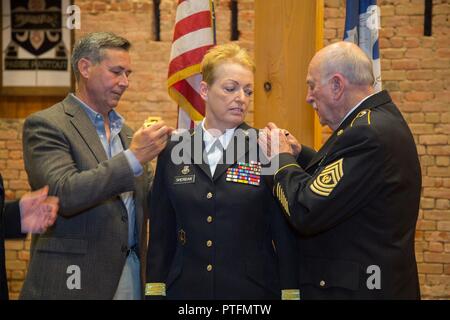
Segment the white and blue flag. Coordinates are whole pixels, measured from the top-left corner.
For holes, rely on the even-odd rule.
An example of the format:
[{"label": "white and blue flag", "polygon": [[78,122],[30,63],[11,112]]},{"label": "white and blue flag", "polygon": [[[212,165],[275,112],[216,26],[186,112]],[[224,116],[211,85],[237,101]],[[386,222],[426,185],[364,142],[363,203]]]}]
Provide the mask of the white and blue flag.
[{"label": "white and blue flag", "polygon": [[380,9],[376,4],[376,0],[347,0],[346,5],[346,10],[345,31],[344,40],[352,42],[358,45],[372,60],[375,80],[374,87],[377,91],[381,91],[381,71],[379,50],[378,31],[380,27]]}]

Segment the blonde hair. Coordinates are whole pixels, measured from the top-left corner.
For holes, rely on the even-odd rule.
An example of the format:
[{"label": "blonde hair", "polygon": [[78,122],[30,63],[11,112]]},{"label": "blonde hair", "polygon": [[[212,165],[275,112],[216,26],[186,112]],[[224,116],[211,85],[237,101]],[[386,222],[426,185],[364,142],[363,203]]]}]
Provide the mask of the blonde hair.
[{"label": "blonde hair", "polygon": [[252,58],[250,56],[247,51],[235,43],[226,43],[228,44],[218,45],[208,50],[203,59],[201,63],[201,70],[203,79],[208,85],[212,85],[215,80],[214,72],[217,67],[222,64],[226,62],[230,62],[239,64],[246,68],[250,69],[254,74],[255,70],[255,65]]}]

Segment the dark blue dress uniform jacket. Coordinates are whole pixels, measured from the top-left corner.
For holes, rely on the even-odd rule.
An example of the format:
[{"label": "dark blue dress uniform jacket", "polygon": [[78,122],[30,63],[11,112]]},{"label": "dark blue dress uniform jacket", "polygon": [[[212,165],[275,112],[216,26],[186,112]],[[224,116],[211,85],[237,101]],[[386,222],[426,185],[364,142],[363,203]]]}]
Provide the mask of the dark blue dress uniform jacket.
[{"label": "dark blue dress uniform jacket", "polygon": [[[204,163],[196,164],[176,164],[170,159],[177,143],[173,142],[159,155],[150,206],[150,236],[147,260],[147,299],[163,295],[166,290],[166,299],[280,299],[282,289],[298,289],[297,245],[295,235],[281,211],[272,194],[270,181],[262,177],[259,186],[225,181],[228,167],[237,167],[237,161],[244,161],[249,154],[247,138],[246,154],[235,153],[235,162],[231,164],[218,164],[214,176],[211,177],[209,165]],[[190,136],[188,160],[194,162],[193,144],[196,138],[200,143],[200,153],[204,149],[202,128],[199,126]],[[237,130],[228,147],[233,144],[238,132],[248,133],[249,126],[244,123]],[[157,288],[150,293],[148,289],[149,284]],[[249,148],[257,148],[256,143]]]},{"label": "dark blue dress uniform jacket", "polygon": [[421,184],[421,173],[414,139],[404,119],[387,92],[383,91],[368,98],[346,119],[317,153],[304,147],[297,160],[288,154],[280,154],[280,170],[274,175],[275,193],[284,207],[284,212],[302,235],[299,243],[300,257],[300,290],[303,299],[416,299],[420,296],[414,247],[415,229],[418,214]]}]

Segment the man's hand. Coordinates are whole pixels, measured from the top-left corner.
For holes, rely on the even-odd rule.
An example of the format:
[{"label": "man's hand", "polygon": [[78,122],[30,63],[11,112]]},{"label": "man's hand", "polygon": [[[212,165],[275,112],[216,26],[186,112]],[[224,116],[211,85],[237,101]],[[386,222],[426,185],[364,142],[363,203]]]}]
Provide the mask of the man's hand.
[{"label": "man's hand", "polygon": [[165,147],[167,144],[168,139],[170,135],[174,129],[167,126],[161,121],[148,127],[142,127],[138,130],[134,134],[129,148],[134,154],[139,162],[143,165],[149,161],[153,160]]},{"label": "man's hand", "polygon": [[269,122],[265,128],[260,131],[259,140],[259,144],[261,148],[266,155],[270,159],[275,156],[281,153],[289,153],[297,157],[301,150],[301,146],[298,142],[296,138],[293,136],[286,130],[278,128],[274,123]]},{"label": "man's hand", "polygon": [[22,233],[42,233],[55,222],[59,206],[59,199],[54,196],[48,196],[48,186],[46,186],[33,192],[29,192],[23,195],[19,202],[21,221],[21,229]]}]

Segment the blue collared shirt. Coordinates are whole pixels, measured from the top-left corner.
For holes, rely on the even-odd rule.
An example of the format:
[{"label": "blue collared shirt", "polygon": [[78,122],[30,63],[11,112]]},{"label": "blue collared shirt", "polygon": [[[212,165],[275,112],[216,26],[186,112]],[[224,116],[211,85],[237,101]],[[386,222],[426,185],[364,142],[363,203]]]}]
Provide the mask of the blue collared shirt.
[{"label": "blue collared shirt", "polygon": [[[110,133],[110,140],[108,144],[106,135],[103,116],[95,111],[77,97],[73,95],[81,104],[84,110],[93,124],[95,128],[106,153],[108,160],[123,151],[132,169],[135,176],[138,176],[143,173],[143,168],[131,150],[124,150],[119,134],[123,126],[124,118],[114,110],[111,110],[108,115],[109,119]],[[135,224],[136,210],[135,205],[134,192],[123,192],[120,196],[126,208],[128,215],[128,220],[129,224],[128,231],[128,244],[130,248],[135,245],[137,237]]]}]

